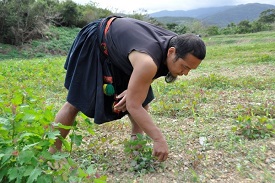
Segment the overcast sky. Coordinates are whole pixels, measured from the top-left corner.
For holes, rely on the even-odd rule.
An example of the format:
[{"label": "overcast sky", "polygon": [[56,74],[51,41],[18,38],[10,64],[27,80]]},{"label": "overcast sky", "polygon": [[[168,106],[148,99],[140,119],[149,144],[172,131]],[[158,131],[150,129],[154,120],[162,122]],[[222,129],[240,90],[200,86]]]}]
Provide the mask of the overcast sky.
[{"label": "overcast sky", "polygon": [[96,3],[96,7],[106,8],[110,10],[115,13],[125,13],[142,12],[139,10],[145,10],[149,13],[155,12],[163,10],[188,10],[207,7],[213,7],[229,5],[237,5],[242,4],[253,3],[270,4],[275,5],[275,0],[73,0],[77,3],[82,4],[86,4],[92,2]]}]

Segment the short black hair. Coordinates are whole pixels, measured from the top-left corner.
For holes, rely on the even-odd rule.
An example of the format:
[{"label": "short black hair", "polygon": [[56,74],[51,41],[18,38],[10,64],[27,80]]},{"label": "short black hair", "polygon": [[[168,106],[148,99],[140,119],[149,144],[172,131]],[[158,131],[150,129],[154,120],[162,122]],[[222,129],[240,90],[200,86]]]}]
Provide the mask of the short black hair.
[{"label": "short black hair", "polygon": [[206,54],[206,48],[205,44],[201,38],[194,34],[189,33],[185,34],[179,35],[173,37],[170,41],[169,44],[169,48],[171,47],[175,47],[176,49],[176,60],[179,58],[183,58],[188,54],[190,53],[191,54],[197,58],[201,60],[202,60],[205,58]]}]

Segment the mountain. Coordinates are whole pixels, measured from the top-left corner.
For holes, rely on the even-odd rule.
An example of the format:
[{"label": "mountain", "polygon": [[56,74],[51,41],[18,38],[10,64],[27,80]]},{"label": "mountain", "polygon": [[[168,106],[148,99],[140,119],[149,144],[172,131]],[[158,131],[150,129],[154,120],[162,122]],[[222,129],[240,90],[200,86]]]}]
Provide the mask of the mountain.
[{"label": "mountain", "polygon": [[190,17],[172,17],[169,16],[165,17],[155,17],[156,20],[164,24],[174,23],[179,24],[189,25],[196,21],[198,21],[198,19]]},{"label": "mountain", "polygon": [[[217,7],[201,8],[192,10],[184,11],[185,10],[168,11],[166,10],[153,13],[149,15],[164,23],[167,23],[167,20],[172,21],[168,23],[179,23],[181,18],[186,21],[186,17],[193,18],[200,21],[205,24],[210,25],[214,25],[224,27],[231,23],[237,24],[241,21],[246,20],[253,21],[257,19],[260,15],[260,13],[268,9],[275,9],[274,5],[255,3],[251,3],[247,4],[232,6],[227,6]],[[165,21],[161,19],[165,17]],[[178,20],[174,22],[175,18]]]},{"label": "mountain", "polygon": [[188,17],[197,18],[207,16],[216,13],[224,11],[233,7],[235,6],[224,6],[222,7],[218,7],[202,8],[191,10],[186,11],[182,10],[178,10],[172,11],[165,10],[153,13],[150,14],[150,16],[155,18],[160,17]]}]

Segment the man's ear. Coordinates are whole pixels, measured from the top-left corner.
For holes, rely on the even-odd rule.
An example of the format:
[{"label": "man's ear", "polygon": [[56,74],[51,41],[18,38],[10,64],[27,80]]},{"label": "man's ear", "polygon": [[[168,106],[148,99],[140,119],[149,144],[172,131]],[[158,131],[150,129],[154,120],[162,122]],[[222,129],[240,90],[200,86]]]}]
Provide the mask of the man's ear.
[{"label": "man's ear", "polygon": [[174,47],[170,47],[168,50],[167,54],[168,56],[174,54],[175,54],[176,50],[176,48]]}]

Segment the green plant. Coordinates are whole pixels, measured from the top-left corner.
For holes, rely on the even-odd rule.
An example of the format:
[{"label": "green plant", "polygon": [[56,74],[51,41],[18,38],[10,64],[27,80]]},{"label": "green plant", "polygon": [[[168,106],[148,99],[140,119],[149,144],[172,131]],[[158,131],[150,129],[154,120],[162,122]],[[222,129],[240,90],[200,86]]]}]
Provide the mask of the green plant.
[{"label": "green plant", "polygon": [[227,78],[221,75],[215,74],[210,74],[210,75],[206,77],[204,76],[199,77],[194,80],[194,81],[199,87],[208,89],[221,88],[226,89],[230,87],[230,80]]},{"label": "green plant", "polygon": [[275,135],[275,121],[274,119],[270,119],[265,116],[256,116],[258,117],[250,116],[239,116],[235,122],[235,126],[233,126],[232,130],[235,132],[237,132],[245,137],[249,139],[253,139],[264,138],[270,137]]},{"label": "green plant", "polygon": [[131,139],[127,141],[126,140],[124,144],[125,146],[125,150],[124,148],[125,153],[131,157],[130,170],[133,171],[141,173],[155,172],[157,169],[161,167],[161,163],[157,161],[155,157],[152,156],[152,147],[148,144],[151,140],[148,136],[144,136],[140,134],[137,134],[136,139]]},{"label": "green plant", "polygon": [[[71,136],[71,144],[64,139],[61,140],[64,142],[66,151],[53,154],[48,152],[49,147],[52,146],[56,138],[60,138],[59,131],[51,128],[51,123],[54,117],[53,107],[49,106],[39,107],[40,103],[30,96],[32,94],[25,91],[14,93],[10,104],[0,105],[1,112],[0,123],[0,183],[5,182],[16,183],[25,182],[30,183],[37,182],[41,183],[45,182],[88,182],[92,181],[99,182],[106,182],[106,176],[98,176],[96,173],[96,169],[91,164],[87,169],[83,169],[78,166],[70,156],[70,152],[73,144],[80,145],[82,140],[80,136],[73,133]],[[58,124],[58,128],[70,128]],[[75,130],[77,129],[74,125],[72,128]],[[59,164],[59,168],[55,166]],[[57,168],[56,171],[52,169]]]}]

